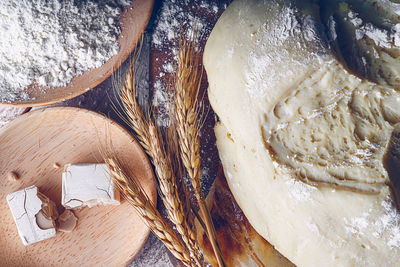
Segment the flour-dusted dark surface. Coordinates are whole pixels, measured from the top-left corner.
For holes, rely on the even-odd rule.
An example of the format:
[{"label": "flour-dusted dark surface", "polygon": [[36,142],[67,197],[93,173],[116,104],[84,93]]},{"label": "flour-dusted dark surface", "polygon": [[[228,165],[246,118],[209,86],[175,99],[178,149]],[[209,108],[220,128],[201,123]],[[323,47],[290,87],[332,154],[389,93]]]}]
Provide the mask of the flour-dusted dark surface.
[{"label": "flour-dusted dark surface", "polygon": [[[152,18],[147,28],[138,71],[140,77],[138,93],[141,105],[150,103],[157,107],[159,126],[169,126],[167,107],[169,95],[165,92],[176,62],[181,25],[196,25],[200,35],[200,43],[203,48],[208,36],[221,13],[222,13],[231,0],[215,1],[211,0],[189,1],[166,0],[157,2],[154,8]],[[107,115],[127,127],[112,106],[117,101],[112,89],[112,78],[119,79],[129,66],[129,58],[115,73],[114,77],[109,78],[95,88],[76,98],[56,104],[54,106],[71,106],[87,108]],[[219,163],[219,159],[215,144],[215,139],[213,128],[215,121],[214,114],[210,107],[205,93],[208,86],[205,72],[201,87],[202,93],[202,103],[205,107],[207,117],[201,133],[202,179],[204,192],[208,191],[216,175]],[[141,253],[136,257],[130,266],[154,266],[159,267],[180,265],[173,258],[170,262],[170,255],[162,243],[151,234]],[[11,114],[6,120],[0,116],[0,122],[11,119]],[[164,207],[159,204],[159,208],[162,212]]]}]

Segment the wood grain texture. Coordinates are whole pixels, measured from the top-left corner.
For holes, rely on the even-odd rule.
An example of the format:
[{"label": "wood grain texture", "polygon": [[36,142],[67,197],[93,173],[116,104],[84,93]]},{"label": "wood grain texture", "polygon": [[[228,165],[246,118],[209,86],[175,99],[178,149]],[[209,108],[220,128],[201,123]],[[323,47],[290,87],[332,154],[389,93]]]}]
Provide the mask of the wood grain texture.
[{"label": "wood grain texture", "polygon": [[[296,267],[281,254],[267,241],[255,231],[236,202],[230,190],[223,171],[222,165],[220,165],[217,176],[207,198],[207,205],[211,211],[211,213],[215,226],[217,235],[224,259],[227,266],[244,267],[258,266],[281,267]],[[213,253],[211,245],[203,229],[196,220],[197,237],[204,256],[207,262],[213,266],[217,266],[217,262]]]},{"label": "wood grain texture", "polygon": [[[136,141],[129,133],[116,123],[94,112],[82,109],[67,107],[58,107],[38,110],[21,116],[0,130],[0,266],[116,266],[127,265],[140,250],[149,234],[149,230],[134,209],[125,200],[118,206],[100,206],[92,208],[84,208],[74,213],[78,218],[78,224],[74,231],[70,233],[58,232],[56,237],[25,247],[21,241],[6,200],[7,194],[34,184],[38,187],[40,191],[57,203],[58,210],[63,211],[60,204],[61,196],[61,178],[62,166],[68,163],[91,162],[101,162],[100,142],[104,148],[107,134],[112,137],[114,150],[128,172],[138,178],[149,196],[155,204],[157,198],[155,182],[151,166],[143,151]],[[16,171],[20,177],[20,181],[8,181],[7,174],[11,171]],[[54,163],[60,164],[61,168],[57,169],[53,167]]]},{"label": "wood grain texture", "polygon": [[154,0],[134,0],[130,5],[125,8],[120,17],[121,34],[118,38],[118,42],[120,47],[120,51],[101,66],[101,67],[85,71],[82,75],[74,77],[71,82],[65,86],[52,88],[44,88],[31,86],[25,90],[30,96],[30,100],[18,100],[11,103],[0,103],[6,105],[16,105],[28,107],[46,105],[56,103],[75,97],[98,85],[111,75],[128,57],[136,46],[142,35],[150,18],[154,2]]}]

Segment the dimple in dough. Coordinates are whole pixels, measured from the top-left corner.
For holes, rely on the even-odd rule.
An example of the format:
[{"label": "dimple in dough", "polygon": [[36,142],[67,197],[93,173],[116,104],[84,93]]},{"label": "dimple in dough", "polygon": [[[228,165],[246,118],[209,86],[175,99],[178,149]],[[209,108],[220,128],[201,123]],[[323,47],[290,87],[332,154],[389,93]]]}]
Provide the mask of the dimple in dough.
[{"label": "dimple in dough", "polygon": [[274,0],[268,1],[246,0],[236,0],[224,12],[212,32],[206,45],[204,56],[204,62],[209,82],[209,99],[220,120],[215,129],[219,153],[231,191],[254,228],[286,257],[298,266],[394,266],[400,262],[400,214],[395,207],[396,185],[399,176],[396,171],[400,131],[400,91],[393,87],[378,85],[352,74],[330,49],[323,25],[319,20],[318,7],[313,2]]}]

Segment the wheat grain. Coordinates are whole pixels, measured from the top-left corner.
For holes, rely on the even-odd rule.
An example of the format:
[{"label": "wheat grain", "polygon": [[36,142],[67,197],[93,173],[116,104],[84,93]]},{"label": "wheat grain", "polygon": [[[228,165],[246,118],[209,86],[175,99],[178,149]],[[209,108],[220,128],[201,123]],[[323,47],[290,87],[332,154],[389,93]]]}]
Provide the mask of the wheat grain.
[{"label": "wheat grain", "polygon": [[151,146],[149,153],[155,167],[156,173],[159,178],[159,185],[162,196],[162,198],[168,212],[169,217],[176,227],[186,245],[187,245],[192,256],[198,265],[200,265],[201,256],[195,239],[195,236],[188,224],[183,210],[183,206],[177,190],[176,181],[170,158],[168,156],[164,147],[161,143],[162,138],[158,128],[154,125],[153,121],[149,121],[150,144]]},{"label": "wheat grain", "polygon": [[178,65],[174,80],[174,117],[176,122],[182,161],[189,175],[200,210],[200,213],[205,224],[207,233],[215,255],[217,259],[219,266],[225,266],[217,240],[213,223],[205,202],[203,193],[201,189],[200,170],[200,140],[199,136],[201,125],[199,117],[200,110],[198,103],[199,90],[203,72],[199,70],[200,60],[200,55],[196,52],[197,46],[195,32],[188,41],[186,36],[181,37],[179,53],[178,54]]},{"label": "wheat grain", "polygon": [[169,154],[171,162],[175,175],[179,180],[176,179],[176,184],[179,197],[182,201],[183,214],[184,213],[190,228],[195,232],[194,217],[192,212],[189,194],[189,191],[184,180],[184,172],[180,155],[178,140],[176,129],[175,120],[171,120],[171,125],[167,133],[168,142],[167,142]]},{"label": "wheat grain", "polygon": [[137,134],[140,143],[145,150],[145,151],[149,151],[150,149],[148,142],[149,138],[148,127],[148,123],[141,107],[136,100],[135,95],[136,95],[135,74],[135,65],[133,60],[129,69],[125,76],[124,83],[118,83],[121,85],[115,87],[122,103],[123,111],[128,118],[128,123]]},{"label": "wheat grain", "polygon": [[197,265],[201,266],[201,256],[197,242],[194,233],[187,222],[183,208],[182,203],[177,190],[174,173],[172,168],[170,159],[165,149],[162,136],[152,120],[146,118],[142,110],[135,97],[136,93],[135,74],[135,56],[129,70],[125,77],[124,82],[117,88],[122,104],[123,109],[127,116],[130,125],[136,133],[139,140],[144,149],[151,159],[155,167],[156,175],[159,181],[160,194],[168,213],[171,222],[175,224],[176,228],[190,252],[190,253]]},{"label": "wheat grain", "polygon": [[105,161],[116,184],[124,198],[132,205],[133,205],[156,236],[162,241],[175,257],[182,261],[187,266],[195,266],[191,261],[189,253],[182,242],[171,227],[169,225],[162,217],[156,209],[140,184],[135,179],[128,176],[121,167],[121,164],[114,158],[104,158]]},{"label": "wheat grain", "polygon": [[174,173],[176,178],[175,182],[177,189],[178,195],[182,203],[183,213],[185,216],[188,226],[191,230],[193,231],[189,232],[192,244],[196,251],[200,251],[196,238],[195,232],[196,232],[194,221],[194,216],[192,210],[190,199],[189,191],[184,180],[184,171],[181,160],[178,141],[178,137],[174,123],[174,120],[172,120],[171,125],[167,133],[168,141],[167,143],[171,164],[173,167]]}]

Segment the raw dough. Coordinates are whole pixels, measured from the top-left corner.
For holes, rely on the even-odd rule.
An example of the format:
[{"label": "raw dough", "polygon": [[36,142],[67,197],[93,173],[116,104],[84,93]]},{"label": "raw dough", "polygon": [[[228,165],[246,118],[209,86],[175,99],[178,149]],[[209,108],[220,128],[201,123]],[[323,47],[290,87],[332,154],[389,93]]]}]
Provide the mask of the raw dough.
[{"label": "raw dough", "polygon": [[350,69],[358,74],[382,85],[389,85],[400,89],[400,3],[392,0],[323,0],[324,5],[321,5],[321,16],[322,20],[327,22],[329,29],[328,35],[337,53],[343,58]]},{"label": "raw dough", "polygon": [[393,195],[399,195],[395,189],[399,180],[398,167],[392,167],[398,162],[400,127],[400,92],[394,88],[381,86],[353,75],[331,50],[324,26],[319,18],[319,7],[312,2],[276,0],[265,1],[249,0],[237,0],[232,3],[222,15],[208,39],[204,54],[204,62],[208,77],[210,101],[221,122],[215,128],[218,148],[230,189],[253,227],[285,256],[298,266],[394,266],[399,264],[400,254],[400,214],[394,206]]},{"label": "raw dough", "polygon": [[[206,202],[216,228],[216,233],[223,258],[227,266],[242,267],[258,267],[265,266],[296,267],[284,257],[270,244],[253,229],[234,199],[224,176],[222,167],[220,167],[213,184],[206,198]],[[195,219],[196,228],[196,236],[200,247],[206,262],[213,266],[218,266],[212,247],[204,230],[201,226],[197,219]]]}]

